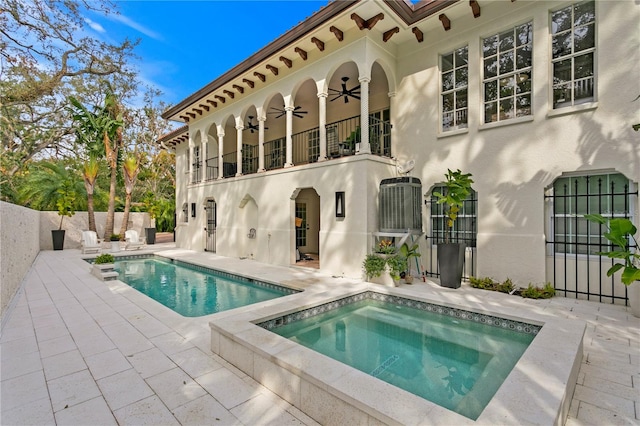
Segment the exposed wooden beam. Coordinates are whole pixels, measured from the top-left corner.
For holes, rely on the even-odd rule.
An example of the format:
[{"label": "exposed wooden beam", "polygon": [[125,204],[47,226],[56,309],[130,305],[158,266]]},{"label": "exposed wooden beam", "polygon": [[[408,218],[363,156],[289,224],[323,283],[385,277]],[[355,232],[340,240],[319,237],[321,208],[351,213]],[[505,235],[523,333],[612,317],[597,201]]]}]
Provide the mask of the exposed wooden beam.
[{"label": "exposed wooden beam", "polygon": [[178,117],[181,118],[187,122],[189,122],[190,118],[188,116],[182,115]]},{"label": "exposed wooden beam", "polygon": [[324,51],[325,45],[324,47],[324,42],[315,37],[312,37],[311,40],[317,47],[320,51]]},{"label": "exposed wooden beam", "polygon": [[412,30],[412,31],[416,37],[417,41],[421,44],[424,40],[424,35],[422,31],[417,27],[413,27]]},{"label": "exposed wooden beam", "polygon": [[392,36],[400,31],[398,26],[393,28],[383,33],[383,41],[386,43]]},{"label": "exposed wooden beam", "polygon": [[283,56],[280,56],[279,59],[281,61],[289,68],[293,67],[292,66],[292,60],[289,59]]},{"label": "exposed wooden beam", "polygon": [[481,11],[480,6],[476,0],[470,0],[469,3],[473,13],[474,18],[477,18],[481,16]]},{"label": "exposed wooden beam", "polygon": [[186,114],[192,118],[194,118],[195,120],[196,114],[191,112],[186,112]]},{"label": "exposed wooden beam", "polygon": [[296,47],[294,50],[295,52],[299,54],[302,59],[306,61],[307,59],[307,52],[299,47]]},{"label": "exposed wooden beam", "polygon": [[361,17],[355,13],[352,13],[350,17],[351,17],[352,20],[354,20],[360,30],[361,30],[365,29],[366,25],[366,21]]},{"label": "exposed wooden beam", "polygon": [[257,77],[257,78],[263,82],[265,82],[266,78],[266,76],[265,75],[258,72],[254,72],[253,75]]},{"label": "exposed wooden beam", "polygon": [[357,25],[360,30],[365,30],[363,29],[371,30],[380,20],[384,19],[384,14],[380,13],[372,17],[367,20],[365,20],[361,17],[355,13],[352,13],[350,17],[355,21]]},{"label": "exposed wooden beam", "polygon": [[212,100],[208,100],[205,102],[207,102],[213,106],[215,108],[217,108],[217,102],[216,102]]},{"label": "exposed wooden beam", "polygon": [[224,103],[226,102],[226,99],[223,97],[219,95],[218,95],[213,96],[221,102]]},{"label": "exposed wooden beam", "polygon": [[253,81],[248,79],[244,78],[242,81],[246,84],[251,88],[254,88],[255,84]]},{"label": "exposed wooden beam", "polygon": [[269,64],[267,64],[266,67],[268,69],[275,75],[277,76],[278,74],[278,68]]},{"label": "exposed wooden beam", "polygon": [[206,111],[209,111],[210,109],[211,108],[207,105],[203,104],[199,104],[199,108],[200,107]]},{"label": "exposed wooden beam", "polygon": [[222,93],[224,93],[232,99],[234,99],[235,95],[234,93],[226,89],[222,91],[224,92]]},{"label": "exposed wooden beam", "polygon": [[197,108],[192,109],[199,114],[197,115],[202,115],[203,111],[204,110]]},{"label": "exposed wooden beam", "polygon": [[329,29],[335,36],[338,40],[339,41],[343,41],[344,37],[343,33],[341,30],[334,26],[331,26]]},{"label": "exposed wooden beam", "polygon": [[234,84],[232,87],[240,93],[243,94],[245,89],[241,86]]},{"label": "exposed wooden beam", "polygon": [[444,13],[439,15],[439,19],[442,23],[443,27],[445,31],[449,31],[451,28],[451,21]]}]

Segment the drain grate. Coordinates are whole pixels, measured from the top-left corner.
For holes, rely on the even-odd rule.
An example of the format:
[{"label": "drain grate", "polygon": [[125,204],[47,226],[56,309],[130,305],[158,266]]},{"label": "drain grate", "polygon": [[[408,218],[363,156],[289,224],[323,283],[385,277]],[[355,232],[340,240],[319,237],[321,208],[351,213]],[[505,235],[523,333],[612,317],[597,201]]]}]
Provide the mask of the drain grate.
[{"label": "drain grate", "polygon": [[392,355],[384,361],[381,365],[376,368],[369,374],[373,376],[373,377],[377,377],[383,373],[385,371],[393,364],[399,360],[399,356],[397,355]]}]

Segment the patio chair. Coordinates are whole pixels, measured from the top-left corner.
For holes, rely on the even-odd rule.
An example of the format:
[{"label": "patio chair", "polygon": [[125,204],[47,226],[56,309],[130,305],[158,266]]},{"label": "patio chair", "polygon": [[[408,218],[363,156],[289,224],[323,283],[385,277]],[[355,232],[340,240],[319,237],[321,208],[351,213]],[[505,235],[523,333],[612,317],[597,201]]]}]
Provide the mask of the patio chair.
[{"label": "patio chair", "polygon": [[82,233],[81,248],[82,254],[87,254],[92,253],[101,254],[101,241],[99,240],[95,231],[83,231]]},{"label": "patio chair", "polygon": [[136,250],[142,248],[146,243],[145,238],[139,236],[138,232],[134,230],[126,230],[125,233],[125,250]]}]

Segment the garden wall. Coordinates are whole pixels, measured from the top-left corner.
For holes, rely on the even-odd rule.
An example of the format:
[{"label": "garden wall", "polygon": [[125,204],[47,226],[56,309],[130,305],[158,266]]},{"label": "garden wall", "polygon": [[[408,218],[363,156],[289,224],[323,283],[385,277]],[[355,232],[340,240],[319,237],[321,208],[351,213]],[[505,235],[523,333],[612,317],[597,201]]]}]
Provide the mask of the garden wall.
[{"label": "garden wall", "polygon": [[[16,293],[40,250],[53,250],[51,231],[60,227],[60,217],[56,212],[50,211],[42,212],[0,201],[0,318],[4,321],[5,315],[13,297]],[[64,249],[76,249],[80,248],[82,230],[88,230],[88,217],[87,212],[77,212],[72,218],[64,217],[62,229],[66,230],[65,236]],[[152,223],[148,213],[130,213],[128,229],[135,229],[144,237],[144,229]],[[99,238],[103,238],[107,212],[95,212]],[[119,232],[123,217],[123,213],[118,211],[115,215],[115,233]]]},{"label": "garden wall", "polygon": [[5,202],[0,202],[0,315],[3,320],[10,302],[39,252],[40,248],[40,212]]}]

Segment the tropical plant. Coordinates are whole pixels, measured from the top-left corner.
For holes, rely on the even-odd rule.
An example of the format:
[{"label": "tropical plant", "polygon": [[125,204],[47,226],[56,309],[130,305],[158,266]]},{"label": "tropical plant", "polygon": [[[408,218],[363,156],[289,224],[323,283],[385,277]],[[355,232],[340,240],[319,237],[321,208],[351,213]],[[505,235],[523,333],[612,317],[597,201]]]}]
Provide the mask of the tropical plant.
[{"label": "tropical plant", "polygon": [[139,170],[139,166],[137,158],[132,154],[128,155],[123,162],[123,171],[125,186],[125,205],[122,223],[121,225],[120,234],[124,235],[127,229],[133,188],[134,187]]},{"label": "tropical plant", "polygon": [[459,169],[455,171],[449,169],[445,175],[446,179],[445,185],[445,191],[441,192],[435,191],[433,193],[437,198],[437,204],[446,204],[445,213],[448,219],[447,224],[449,231],[445,233],[445,242],[450,243],[450,234],[453,228],[459,212],[465,200],[471,193],[471,184],[474,183],[470,173],[462,173]]},{"label": "tropical plant", "polygon": [[382,257],[372,253],[366,256],[363,265],[363,269],[365,273],[367,280],[369,280],[372,278],[381,276],[385,269],[386,263],[386,259]]},{"label": "tropical plant", "polygon": [[412,258],[416,258],[422,255],[418,252],[419,248],[419,244],[415,243],[410,248],[407,243],[403,243],[400,249],[399,253],[406,259],[407,265],[407,273],[410,269],[410,262]]},{"label": "tropical plant", "polygon": [[389,256],[385,261],[389,268],[389,273],[391,277],[395,280],[399,280],[401,277],[401,273],[407,270],[407,258],[399,254]]},{"label": "tropical plant", "polygon": [[114,242],[119,241],[121,240],[121,236],[118,234],[111,234],[109,238],[110,241]]},{"label": "tropical plant", "polygon": [[99,167],[98,163],[93,155],[83,166],[83,178],[87,196],[87,202],[88,224],[89,230],[96,232],[96,227],[94,209],[94,193],[96,180],[98,175]]},{"label": "tropical plant", "polygon": [[396,252],[396,248],[391,240],[381,240],[374,249],[375,253],[386,254],[392,254]]},{"label": "tropical plant", "polygon": [[94,261],[94,264],[110,264],[115,262],[115,259],[113,255],[106,253],[104,254],[98,255]]},{"label": "tropical plant", "polygon": [[[606,226],[607,231],[602,235],[609,241],[618,248],[611,251],[597,253],[600,255],[606,256],[612,259],[621,259],[622,263],[615,262],[607,272],[607,276],[611,276],[622,269],[621,280],[627,286],[636,281],[640,281],[640,253],[637,252],[638,242],[635,237],[637,230],[636,226],[627,218],[606,218],[599,214],[588,214],[584,216],[586,220]],[[636,251],[632,252],[629,246],[630,239],[635,243]]]}]

